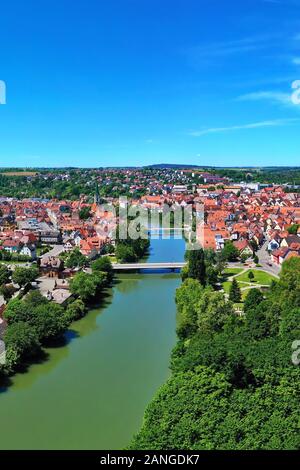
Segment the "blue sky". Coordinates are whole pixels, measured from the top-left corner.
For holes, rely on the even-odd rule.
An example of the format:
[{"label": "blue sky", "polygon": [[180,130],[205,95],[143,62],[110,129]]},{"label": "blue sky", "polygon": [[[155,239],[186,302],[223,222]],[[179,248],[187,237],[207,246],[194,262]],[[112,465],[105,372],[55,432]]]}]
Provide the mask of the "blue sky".
[{"label": "blue sky", "polygon": [[0,166],[104,166],[141,165],[161,162],[227,166],[262,165],[300,165],[300,107],[290,101],[292,81],[300,79],[300,0],[83,0],[12,1],[1,3],[0,20],[0,79],[6,82],[6,105],[0,105]]}]

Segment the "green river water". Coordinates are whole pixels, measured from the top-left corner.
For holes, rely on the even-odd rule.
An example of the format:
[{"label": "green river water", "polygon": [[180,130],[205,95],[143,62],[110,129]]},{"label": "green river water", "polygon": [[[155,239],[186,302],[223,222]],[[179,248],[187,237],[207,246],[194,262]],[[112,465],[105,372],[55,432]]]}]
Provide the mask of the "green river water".
[{"label": "green river water", "polygon": [[[163,273],[118,274],[116,285],[108,292],[103,306],[92,311],[83,319],[73,324],[66,336],[66,344],[61,347],[47,349],[48,358],[42,363],[32,365],[27,372],[14,376],[9,387],[0,389],[0,424],[1,428],[0,449],[123,449],[141,426],[145,409],[158,388],[165,382],[169,374],[170,352],[175,343],[176,311],[174,299],[175,290],[180,284],[179,274]],[[149,261],[180,261],[184,257],[184,240],[152,240]]]}]

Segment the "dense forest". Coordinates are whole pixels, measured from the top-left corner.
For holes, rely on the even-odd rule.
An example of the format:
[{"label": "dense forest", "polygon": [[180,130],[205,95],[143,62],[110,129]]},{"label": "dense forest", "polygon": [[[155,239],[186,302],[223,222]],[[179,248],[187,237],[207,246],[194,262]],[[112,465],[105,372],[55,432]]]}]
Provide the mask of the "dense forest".
[{"label": "dense forest", "polygon": [[[292,258],[283,265],[280,281],[274,283],[266,295],[255,289],[251,290],[245,302],[245,316],[238,317],[231,303],[225,301],[223,294],[191,277],[186,279],[176,293],[176,300],[178,311],[178,342],[172,353],[171,364],[172,375],[147,408],[142,428],[131,444],[130,449],[230,449],[234,450],[249,449],[300,449],[299,418],[300,370],[292,361],[293,342],[300,339],[300,259]],[[294,363],[300,354],[294,350]]]}]

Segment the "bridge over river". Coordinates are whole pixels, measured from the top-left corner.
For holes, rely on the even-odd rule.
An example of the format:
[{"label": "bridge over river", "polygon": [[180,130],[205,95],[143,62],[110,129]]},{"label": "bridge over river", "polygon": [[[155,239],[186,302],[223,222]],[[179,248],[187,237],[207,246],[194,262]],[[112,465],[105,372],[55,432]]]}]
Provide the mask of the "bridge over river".
[{"label": "bridge over river", "polygon": [[117,271],[122,271],[122,270],[126,271],[131,270],[156,270],[171,269],[169,270],[182,269],[186,264],[186,262],[148,262],[150,263],[145,262],[142,262],[138,263],[126,263],[128,264],[114,263],[113,265],[113,269]]}]

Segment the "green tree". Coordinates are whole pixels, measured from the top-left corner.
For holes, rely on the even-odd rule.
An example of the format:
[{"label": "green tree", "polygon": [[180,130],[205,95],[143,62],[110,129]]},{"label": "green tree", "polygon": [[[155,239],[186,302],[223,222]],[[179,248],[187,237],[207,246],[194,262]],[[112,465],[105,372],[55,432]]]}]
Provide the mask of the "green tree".
[{"label": "green tree", "polygon": [[190,278],[198,280],[203,287],[206,283],[206,269],[204,251],[203,249],[198,249],[196,250],[192,250],[189,252],[188,259],[188,275]]},{"label": "green tree", "polygon": [[76,248],[69,253],[65,262],[67,268],[71,268],[82,267],[88,265],[88,261],[86,257],[80,252],[79,248]]},{"label": "green tree", "polygon": [[300,225],[298,224],[292,224],[287,230],[289,234],[293,235],[297,235],[298,231],[298,230],[300,227]]},{"label": "green tree", "polygon": [[66,310],[65,313],[66,318],[69,324],[72,322],[81,318],[86,315],[86,307],[82,300],[80,299],[76,299],[76,300],[72,302],[68,305]]},{"label": "green tree", "polygon": [[225,245],[222,251],[223,259],[227,261],[237,261],[238,258],[240,253],[239,252],[239,251],[234,245],[232,241],[229,240],[225,242]]},{"label": "green tree", "polygon": [[224,248],[222,251],[222,255],[224,260],[228,261],[233,262],[237,260],[239,256],[239,251],[234,245],[232,241],[226,241],[225,244]]},{"label": "green tree", "polygon": [[89,206],[85,206],[79,210],[79,218],[83,220],[86,220],[90,218],[91,216],[90,208]]},{"label": "green tree", "polygon": [[126,245],[122,243],[118,243],[115,252],[116,257],[119,262],[135,262],[137,261],[137,257],[132,247]]},{"label": "green tree", "polygon": [[23,302],[25,303],[26,307],[34,308],[40,305],[43,305],[48,304],[48,300],[41,294],[39,290],[30,290],[27,295],[23,298]]},{"label": "green tree", "polygon": [[106,282],[106,273],[99,272],[91,274],[89,274],[82,272],[78,272],[70,282],[70,289],[72,293],[80,297],[85,303],[91,301],[98,295],[100,295],[102,289]]},{"label": "green tree", "polygon": [[255,277],[253,272],[251,271],[250,270],[248,274],[248,278],[252,284],[253,280],[254,282]]},{"label": "green tree", "polygon": [[241,290],[236,279],[234,277],[230,287],[229,296],[229,300],[233,302],[234,303],[240,303],[241,301]]},{"label": "green tree", "polygon": [[92,263],[91,267],[93,272],[105,272],[107,275],[107,280],[110,284],[113,278],[113,267],[110,258],[107,256],[102,256]]},{"label": "green tree", "polygon": [[201,296],[203,292],[203,288],[199,282],[199,281],[189,278],[184,281],[184,282],[176,292],[176,302],[178,311],[177,326],[177,333],[180,338],[185,338],[190,336],[194,334],[197,330],[197,305]]},{"label": "green tree", "polygon": [[10,280],[11,272],[6,265],[0,265],[0,286],[4,285],[2,284],[7,284]]},{"label": "green tree", "polygon": [[31,318],[32,314],[32,312],[29,304],[28,306],[24,301],[17,299],[14,299],[10,300],[4,312],[4,316],[8,323],[9,324],[13,324],[19,322],[29,322]]},{"label": "green tree", "polygon": [[54,339],[62,335],[67,327],[68,323],[64,315],[64,309],[59,305],[53,302],[49,302],[46,304],[41,304],[35,308],[34,313],[31,320],[31,323],[37,333],[38,337],[41,341],[46,341],[50,339]]},{"label": "green tree", "polygon": [[17,267],[16,268],[13,272],[12,276],[13,282],[18,284],[21,287],[25,286],[25,285],[34,281],[35,281],[38,276],[39,273],[37,268],[33,267],[29,268]]},{"label": "green tree", "polygon": [[198,327],[201,332],[206,334],[216,332],[222,330],[226,322],[234,313],[233,308],[231,302],[227,302],[223,294],[221,293],[212,291],[211,288],[206,288],[203,293],[197,305],[197,315]]},{"label": "green tree", "polygon": [[262,293],[259,289],[250,289],[245,299],[244,304],[244,311],[246,312],[254,308],[260,304],[264,299],[264,297]]},{"label": "green tree", "polygon": [[26,357],[34,355],[40,350],[40,344],[38,336],[34,328],[33,328],[28,324],[24,322],[19,322],[8,326],[5,333],[4,338],[7,350],[14,350],[19,357]]}]

